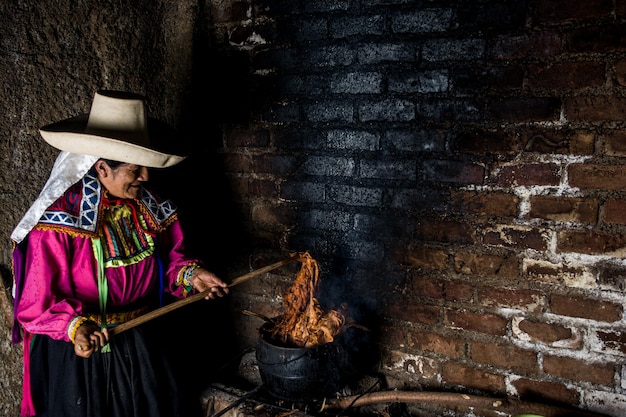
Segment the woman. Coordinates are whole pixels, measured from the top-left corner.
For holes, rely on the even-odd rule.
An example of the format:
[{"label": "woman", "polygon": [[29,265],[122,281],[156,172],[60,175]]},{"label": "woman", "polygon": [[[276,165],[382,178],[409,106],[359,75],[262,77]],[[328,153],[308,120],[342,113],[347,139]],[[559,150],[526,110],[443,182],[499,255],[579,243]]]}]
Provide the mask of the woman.
[{"label": "woman", "polygon": [[139,325],[110,338],[108,328],[142,315],[162,304],[164,293],[180,299],[195,291],[207,291],[207,300],[228,294],[228,285],[205,268],[200,260],[186,257],[183,234],[174,205],[146,187],[149,176],[148,168],[164,168],[179,163],[183,157],[160,152],[151,146],[150,141],[166,130],[155,120],[148,118],[143,97],[131,93],[100,91],[95,94],[90,112],[42,128],[40,132],[46,142],[61,150],[48,181],[37,199],[11,235],[14,241],[15,311],[14,343],[19,341],[22,331],[24,342],[24,384],[22,410],[24,416],[73,417],[180,416],[180,406],[174,377],[166,356]]}]

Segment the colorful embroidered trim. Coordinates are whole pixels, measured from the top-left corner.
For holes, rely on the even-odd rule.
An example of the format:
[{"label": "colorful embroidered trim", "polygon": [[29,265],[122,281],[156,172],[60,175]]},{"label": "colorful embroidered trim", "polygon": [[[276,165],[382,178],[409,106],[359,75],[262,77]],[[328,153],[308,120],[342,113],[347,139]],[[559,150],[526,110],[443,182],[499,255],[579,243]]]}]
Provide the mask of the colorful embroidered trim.
[{"label": "colorful embroidered trim", "polygon": [[[96,176],[91,173],[87,173],[82,180],[72,186],[43,213],[37,228],[63,231],[72,235],[91,237],[97,232],[101,214],[100,211],[103,188]],[[152,230],[161,231],[177,218],[176,213],[177,207],[170,200],[162,200],[150,191],[141,186],[138,199],[140,210],[144,216],[149,222]]]},{"label": "colorful embroidered trim", "polygon": [[67,330],[68,336],[70,340],[74,345],[75,343],[75,338],[77,330],[80,326],[89,320],[87,317],[81,316],[76,316],[70,323]]},{"label": "colorful embroidered trim", "polygon": [[103,250],[103,256],[107,267],[116,266],[123,266],[137,263],[155,253],[154,232],[149,230],[147,224],[147,219],[140,215],[135,204],[106,200],[107,204],[103,214],[101,235]]},{"label": "colorful embroidered trim", "polygon": [[[148,306],[144,306],[144,307],[134,310],[126,312],[111,313],[107,313],[105,318],[107,327],[109,325],[117,325],[128,321],[134,319],[147,313],[151,310]],[[93,313],[95,314],[87,314],[85,315],[88,319],[97,323],[100,327],[104,327],[102,321],[102,315]]]},{"label": "colorful embroidered trim", "polygon": [[183,287],[183,297],[193,290],[192,280],[193,274],[196,269],[201,266],[196,263],[190,263],[181,269],[176,280],[176,284]]},{"label": "colorful embroidered trim", "polygon": [[98,207],[100,203],[101,195],[100,191],[101,186],[96,177],[88,173],[83,177],[82,181],[78,182],[71,187],[48,208],[43,214],[39,222],[41,224],[45,224],[54,225],[59,227],[76,228],[92,233],[96,231],[97,227]]},{"label": "colorful embroidered trim", "polygon": [[185,271],[183,275],[183,285],[187,287],[191,286],[192,288],[192,279],[194,272],[200,267],[196,264],[189,264],[185,269]]}]

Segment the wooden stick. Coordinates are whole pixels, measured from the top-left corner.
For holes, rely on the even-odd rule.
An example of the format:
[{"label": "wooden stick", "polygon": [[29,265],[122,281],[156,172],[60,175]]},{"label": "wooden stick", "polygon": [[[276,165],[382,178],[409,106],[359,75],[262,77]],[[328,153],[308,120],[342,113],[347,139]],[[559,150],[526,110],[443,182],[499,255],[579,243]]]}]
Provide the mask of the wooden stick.
[{"label": "wooden stick", "polygon": [[[179,300],[131,320],[127,321],[109,329],[109,338],[124,331],[168,313],[172,311],[201,299],[205,298],[212,289],[208,289]],[[240,284],[250,279],[268,272],[300,259],[299,255],[295,254],[288,258],[270,265],[254,270],[235,279],[227,286],[232,287]]]}]

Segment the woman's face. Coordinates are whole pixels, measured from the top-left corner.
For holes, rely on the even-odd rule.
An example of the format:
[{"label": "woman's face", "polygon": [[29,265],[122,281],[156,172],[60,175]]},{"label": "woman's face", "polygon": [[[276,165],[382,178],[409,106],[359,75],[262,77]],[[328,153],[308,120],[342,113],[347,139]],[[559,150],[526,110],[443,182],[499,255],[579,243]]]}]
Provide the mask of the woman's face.
[{"label": "woman's face", "polygon": [[148,167],[133,164],[123,163],[112,169],[104,160],[98,160],[95,165],[96,170],[99,179],[102,184],[107,190],[110,195],[115,197],[132,199],[137,197],[139,188],[144,182],[149,181]]}]

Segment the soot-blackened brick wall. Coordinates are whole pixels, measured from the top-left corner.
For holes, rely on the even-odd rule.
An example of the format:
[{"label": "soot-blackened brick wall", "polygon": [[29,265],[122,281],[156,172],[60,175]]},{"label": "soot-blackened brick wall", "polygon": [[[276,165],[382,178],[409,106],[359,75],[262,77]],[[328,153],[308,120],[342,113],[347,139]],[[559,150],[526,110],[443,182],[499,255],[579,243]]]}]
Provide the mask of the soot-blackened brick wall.
[{"label": "soot-blackened brick wall", "polygon": [[[384,375],[389,388],[438,390],[510,396],[567,404],[616,416],[626,413],[625,242],[626,136],[623,131],[626,106],[626,1],[437,1],[378,0],[286,1],[213,1],[206,13],[206,26],[214,56],[206,65],[210,95],[222,106],[210,116],[222,124],[219,153],[247,239],[240,253],[250,255],[251,266],[262,266],[291,252],[308,250],[322,265],[321,301],[335,306],[344,302],[355,319],[371,329],[373,350],[378,354],[374,370]],[[282,293],[293,278],[292,271],[277,272],[248,282],[232,295],[238,307],[273,316],[280,310]],[[243,340],[253,344],[259,319],[242,314],[237,327]]]}]

